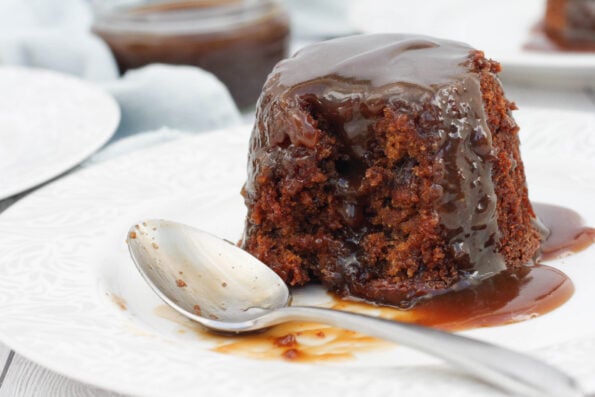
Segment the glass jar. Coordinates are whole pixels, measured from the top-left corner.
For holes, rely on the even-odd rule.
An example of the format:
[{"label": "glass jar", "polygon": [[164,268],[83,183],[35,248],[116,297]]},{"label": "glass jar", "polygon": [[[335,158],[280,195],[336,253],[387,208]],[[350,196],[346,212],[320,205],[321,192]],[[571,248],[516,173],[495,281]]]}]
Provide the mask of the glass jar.
[{"label": "glass jar", "polygon": [[227,87],[240,108],[252,105],[256,102],[267,76],[277,62],[286,57],[289,43],[289,22],[287,13],[279,3],[273,0],[212,0],[162,1],[130,1],[96,5],[93,31],[106,41],[113,53],[121,72],[153,63],[177,64],[198,66],[216,75]]}]

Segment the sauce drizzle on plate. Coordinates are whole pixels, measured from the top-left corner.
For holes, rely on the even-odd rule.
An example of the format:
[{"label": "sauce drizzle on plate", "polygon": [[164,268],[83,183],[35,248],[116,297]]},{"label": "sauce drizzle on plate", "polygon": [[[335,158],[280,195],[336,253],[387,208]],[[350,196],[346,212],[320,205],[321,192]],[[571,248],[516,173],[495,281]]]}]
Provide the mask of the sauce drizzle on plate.
[{"label": "sauce drizzle on plate", "polygon": [[[534,209],[542,222],[551,232],[542,246],[542,255],[537,264],[524,266],[514,271],[501,272],[477,285],[444,294],[419,303],[411,310],[403,310],[392,307],[380,306],[365,302],[346,300],[333,295],[330,306],[336,309],[356,312],[453,331],[483,327],[503,325],[523,321],[548,313],[565,303],[573,295],[574,287],[570,279],[560,270],[541,263],[584,250],[595,242],[595,229],[584,226],[582,218],[575,211],[554,205],[534,203]],[[261,333],[231,337],[208,334],[195,324],[191,327],[203,337],[212,339],[216,345],[213,350],[217,352],[261,359],[279,359],[295,362],[314,362],[343,360],[352,358],[358,353],[386,348],[390,343],[349,331],[314,323],[294,322],[277,326]],[[162,308],[159,315],[174,321],[173,317],[164,315]],[[187,327],[191,320],[184,319],[180,323]]]}]

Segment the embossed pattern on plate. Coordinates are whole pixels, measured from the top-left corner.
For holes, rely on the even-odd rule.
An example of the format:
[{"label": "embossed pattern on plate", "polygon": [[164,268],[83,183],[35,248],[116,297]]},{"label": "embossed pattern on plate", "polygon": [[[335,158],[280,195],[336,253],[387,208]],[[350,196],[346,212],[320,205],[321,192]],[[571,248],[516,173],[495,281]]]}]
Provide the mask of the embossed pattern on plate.
[{"label": "embossed pattern on plate", "polygon": [[[431,396],[438,394],[453,396],[500,395],[498,391],[471,380],[439,362],[401,347],[358,355],[354,361],[322,364],[293,364],[275,361],[259,361],[212,352],[212,342],[192,332],[180,334],[178,325],[155,315],[154,310],[160,303],[133,268],[124,241],[128,226],[144,218],[166,218],[195,225],[232,240],[239,238],[243,225],[244,208],[239,192],[245,176],[245,164],[249,126],[185,138],[90,167],[50,184],[18,202],[0,216],[0,339],[26,357],[57,372],[103,388],[143,396],[237,395],[254,396],[272,395],[303,396],[315,391],[331,396],[391,395],[397,390],[404,395]],[[591,223],[595,225],[595,211],[591,203],[595,190],[593,134],[593,115],[527,109],[516,114],[522,129],[524,155],[532,199],[574,207]],[[565,370],[578,379],[586,390],[595,392],[595,318],[589,314],[595,294],[592,284],[595,254],[593,249],[551,264],[564,270],[575,283],[577,292],[567,304],[546,316],[513,325],[468,331],[464,334],[527,352]],[[126,310],[114,303],[113,296],[124,298]]]},{"label": "embossed pattern on plate", "polygon": [[110,96],[91,84],[75,78],[45,70],[4,66],[0,68],[0,184],[0,200],[24,191],[48,180],[66,171],[79,163],[104,144],[114,134],[120,119],[120,111],[118,105]]}]

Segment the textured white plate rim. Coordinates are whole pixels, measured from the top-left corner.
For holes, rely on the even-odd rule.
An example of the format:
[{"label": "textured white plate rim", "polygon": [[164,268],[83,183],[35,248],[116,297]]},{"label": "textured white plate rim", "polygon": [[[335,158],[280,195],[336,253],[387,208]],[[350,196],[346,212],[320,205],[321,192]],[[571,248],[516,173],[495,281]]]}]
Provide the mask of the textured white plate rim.
[{"label": "textured white plate rim", "polygon": [[[164,397],[163,393],[138,383],[126,384],[114,383],[109,379],[100,377],[85,371],[78,363],[65,360],[58,360],[42,351],[31,349],[24,343],[20,343],[0,328],[0,341],[17,353],[27,359],[58,374],[84,383],[88,385],[123,394],[129,395],[153,397]],[[250,132],[252,126],[234,127],[222,130],[209,131],[198,136],[183,136],[164,144],[159,148],[151,147],[137,151],[134,155],[141,156],[145,154],[162,152],[163,148],[184,146],[185,142],[189,142],[199,139],[209,139],[209,137],[223,133],[227,134],[236,132],[243,133]],[[266,368],[271,365],[278,366],[284,366],[292,371],[296,371],[296,366],[302,369],[315,367],[321,370],[321,365],[306,363],[288,363],[281,361],[263,361],[231,356],[235,360],[246,361],[262,368]],[[32,194],[42,193],[62,183],[83,178],[89,173],[93,173],[94,169],[103,163],[78,170],[71,174],[66,175],[61,179],[52,181]],[[19,207],[28,201],[29,197],[24,197],[7,209],[5,213],[19,211]],[[196,388],[195,392],[211,392],[211,385],[203,385]],[[119,160],[115,158],[106,162],[114,162]],[[4,220],[0,212],[0,224]],[[257,378],[249,381],[258,382]],[[322,371],[326,365],[322,363]],[[430,364],[425,367],[432,368]]]},{"label": "textured white plate rim", "polygon": [[[0,341],[7,346],[20,355],[31,361],[56,373],[84,383],[93,386],[107,390],[129,395],[156,396],[162,396],[164,395],[149,388],[143,390],[142,385],[136,384],[115,384],[107,379],[99,377],[95,374],[88,373],[75,363],[67,360],[58,361],[53,357],[48,355],[41,351],[32,350],[24,343],[20,343],[8,334],[4,332],[0,328]],[[37,190],[34,194],[53,188],[55,184],[59,184],[66,181],[82,178],[88,173],[92,172],[99,165],[94,165],[89,167],[78,170],[71,174],[66,175],[62,178],[52,181],[46,185]],[[14,211],[18,211],[19,207],[29,199],[25,196],[3,212],[8,213]],[[178,146],[182,140],[194,140],[195,136],[179,137],[171,142],[167,142],[162,146]],[[238,129],[244,129],[245,127],[238,128],[230,128],[229,130],[205,132],[199,137],[207,139],[211,135]],[[161,150],[153,147],[139,150],[136,154],[141,154],[144,152],[152,152]],[[0,213],[0,223],[3,221],[2,213]],[[117,161],[117,158],[108,161]]]},{"label": "textured white plate rim", "polygon": [[0,339],[5,345],[10,346],[11,350],[29,360],[59,375],[87,384],[87,385],[122,394],[129,395],[153,397],[159,397],[163,395],[156,393],[155,395],[151,389],[142,390],[139,394],[139,385],[123,384],[113,384],[107,380],[85,371],[74,363],[71,365],[65,365],[64,362],[60,365],[56,363],[55,359],[47,355],[41,354],[29,349],[25,346],[17,343],[11,344],[5,341],[4,335],[0,334]]},{"label": "textured white plate rim", "polygon": [[[48,76],[66,81],[70,84],[74,84],[79,85],[81,89],[86,90],[92,95],[96,96],[111,113],[112,115],[111,119],[104,120],[105,124],[102,129],[101,134],[97,134],[94,141],[85,146],[73,148],[70,156],[64,157],[49,164],[38,172],[35,176],[12,186],[7,187],[0,191],[0,200],[4,199],[28,190],[64,173],[83,161],[106,143],[114,134],[120,122],[121,116],[120,108],[114,98],[99,87],[91,83],[72,76],[44,69],[9,66],[2,65],[0,68],[0,74],[3,70],[20,71],[29,75],[29,78]],[[64,131],[75,137],[78,131]]]},{"label": "textured white plate rim", "polygon": [[[111,384],[109,379],[102,379],[93,374],[86,372],[75,363],[59,361],[43,352],[29,349],[26,344],[18,342],[0,327],[0,339],[9,346],[33,361],[61,374],[74,378],[99,387],[126,393],[137,394],[142,393],[148,395],[163,395],[158,392],[143,388],[137,384]],[[206,133],[200,137],[184,138],[181,140],[169,143],[160,148],[151,148],[138,153],[137,157],[142,157],[146,154],[152,154],[160,152],[164,148],[172,148],[178,146],[183,146],[184,142],[188,142],[192,139],[209,139],[209,137],[220,132]],[[96,167],[89,168],[67,176],[46,186],[39,190],[40,193],[66,182],[84,178],[88,173],[92,173]],[[18,212],[20,207],[26,203],[30,198],[26,197],[7,210],[7,213]],[[258,367],[266,368],[270,363],[259,363]],[[276,363],[276,365],[283,365],[294,368],[293,364]],[[301,367],[311,368],[315,365],[303,364]],[[0,214],[0,224],[4,219]],[[35,192],[30,197],[33,197],[39,193]],[[577,115],[581,112],[576,112],[571,115]]]},{"label": "textured white plate rim", "polygon": [[[54,358],[44,353],[29,349],[26,345],[15,342],[8,336],[0,330],[0,341],[16,353],[33,362],[55,373],[97,388],[132,396],[155,397],[163,397],[167,395],[153,387],[131,382],[126,384],[112,382],[110,379],[100,377],[95,374],[87,372],[74,362],[64,361],[58,361]],[[324,363],[288,363],[281,361],[264,361],[254,360],[253,366],[265,371],[270,365],[286,367],[288,373],[295,373],[299,371],[306,371],[314,369],[319,372],[327,370],[333,370],[333,367],[328,366]],[[220,395],[221,389],[211,384],[200,384],[192,391],[198,393],[216,393],[208,395]],[[425,368],[429,370],[452,371],[443,364],[436,365],[415,363],[407,367]],[[259,383],[258,372],[251,374],[252,378],[245,379],[246,387],[253,383]],[[465,377],[466,375],[458,372],[453,372],[453,376]],[[232,356],[232,360],[251,360],[245,358]],[[301,382],[308,383],[310,379],[302,378]],[[296,393],[287,393],[286,396],[296,396]],[[402,367],[395,367],[395,374]],[[348,366],[348,370],[354,370]]]}]

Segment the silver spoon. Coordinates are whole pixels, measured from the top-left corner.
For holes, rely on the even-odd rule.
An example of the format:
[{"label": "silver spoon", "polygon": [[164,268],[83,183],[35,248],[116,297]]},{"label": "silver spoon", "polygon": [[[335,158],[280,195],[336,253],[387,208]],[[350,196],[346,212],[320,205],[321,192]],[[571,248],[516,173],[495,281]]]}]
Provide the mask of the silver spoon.
[{"label": "silver spoon", "polygon": [[290,294],[284,282],[268,267],[245,251],[226,241],[189,226],[165,220],[148,220],[132,227],[129,232],[127,242],[133,260],[141,274],[161,299],[181,314],[212,330],[234,333],[240,333],[262,329],[285,322],[297,320],[318,322],[348,329],[401,344],[443,359],[458,366],[475,377],[516,395],[549,397],[577,397],[583,395],[575,381],[561,371],[528,356],[474,339],[413,324],[403,323],[355,313],[316,307],[289,306]]}]

